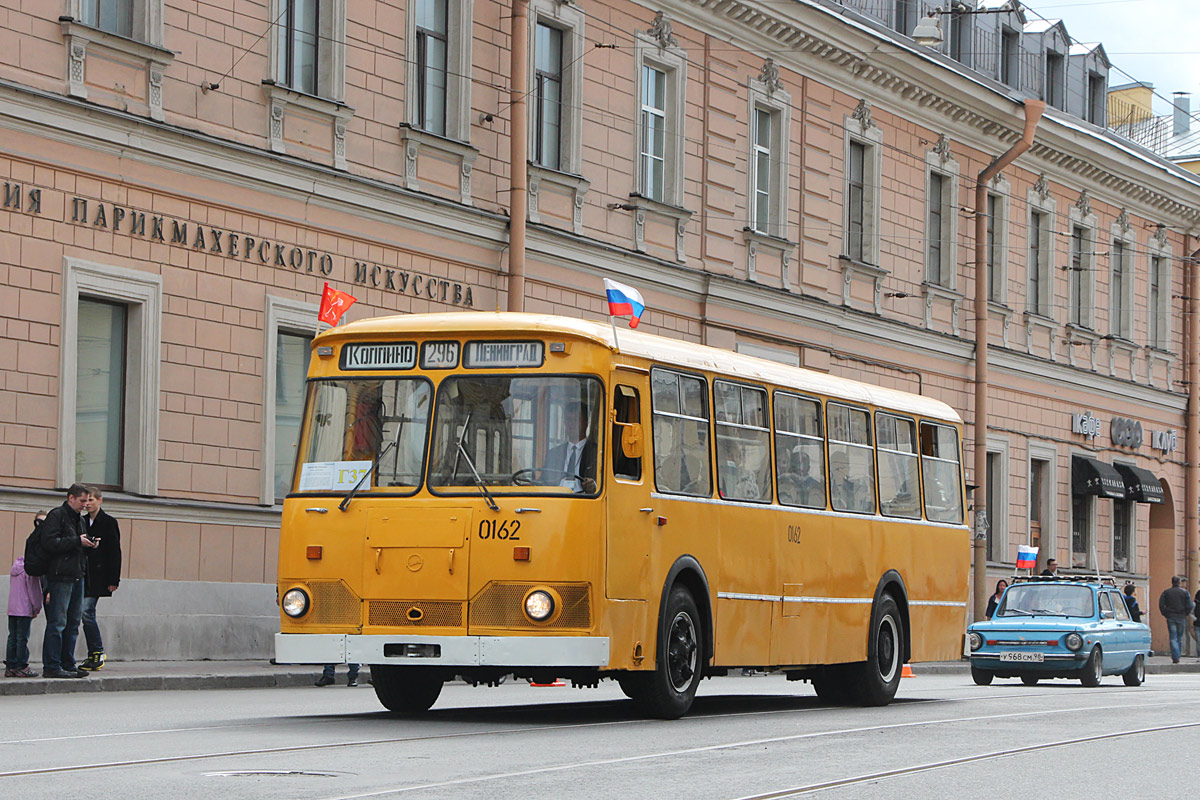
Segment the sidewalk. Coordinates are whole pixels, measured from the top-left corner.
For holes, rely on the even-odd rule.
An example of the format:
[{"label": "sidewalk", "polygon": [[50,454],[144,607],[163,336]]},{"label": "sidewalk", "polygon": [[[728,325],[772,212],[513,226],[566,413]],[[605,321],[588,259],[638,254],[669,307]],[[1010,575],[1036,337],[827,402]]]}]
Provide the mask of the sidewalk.
[{"label": "sidewalk", "polygon": [[[82,679],[0,678],[0,695],[17,695],[109,691],[227,689],[311,686],[322,670],[319,665],[277,665],[264,661],[174,661],[164,662],[142,661],[109,661],[101,671]],[[1200,673],[1200,659],[1185,656],[1179,664],[1171,664],[1169,656],[1154,655],[1147,661],[1147,674]],[[912,664],[913,680],[927,675],[968,674],[970,665],[965,661]],[[345,682],[344,670],[338,669],[338,684]],[[366,685],[367,674],[365,669],[362,684]]]}]

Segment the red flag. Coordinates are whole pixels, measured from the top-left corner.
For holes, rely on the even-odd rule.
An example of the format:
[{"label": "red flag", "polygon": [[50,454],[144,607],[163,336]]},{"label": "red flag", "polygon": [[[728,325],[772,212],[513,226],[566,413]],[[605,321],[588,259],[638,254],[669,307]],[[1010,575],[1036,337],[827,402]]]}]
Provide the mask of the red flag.
[{"label": "red flag", "polygon": [[318,316],[318,320],[326,323],[332,326],[336,326],[341,317],[357,299],[347,293],[334,289],[327,283],[325,283]]}]

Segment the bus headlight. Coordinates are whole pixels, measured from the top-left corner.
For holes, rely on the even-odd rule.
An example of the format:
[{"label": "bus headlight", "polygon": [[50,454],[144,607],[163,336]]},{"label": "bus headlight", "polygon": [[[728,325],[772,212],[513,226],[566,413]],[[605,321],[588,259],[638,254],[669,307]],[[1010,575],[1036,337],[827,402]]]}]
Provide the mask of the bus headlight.
[{"label": "bus headlight", "polygon": [[307,594],[303,589],[295,588],[286,592],[283,596],[281,603],[283,611],[289,616],[295,618],[303,616],[309,609],[310,601]]},{"label": "bus headlight", "polygon": [[524,603],[526,614],[535,621],[545,621],[553,614],[555,606],[553,597],[547,592],[543,590],[535,590],[526,596]]},{"label": "bus headlight", "polygon": [[1083,645],[1083,638],[1078,632],[1071,632],[1065,638],[1065,646],[1070,650],[1075,651],[1079,651]]},{"label": "bus headlight", "polygon": [[969,644],[971,651],[977,651],[983,646],[984,640],[982,636],[977,632],[971,632],[969,635]]}]

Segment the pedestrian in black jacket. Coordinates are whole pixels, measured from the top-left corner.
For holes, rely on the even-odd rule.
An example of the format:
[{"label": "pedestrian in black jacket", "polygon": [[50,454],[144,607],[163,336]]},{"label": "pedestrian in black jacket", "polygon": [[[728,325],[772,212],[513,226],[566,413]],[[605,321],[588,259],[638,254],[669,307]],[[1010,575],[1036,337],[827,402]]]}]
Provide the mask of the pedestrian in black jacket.
[{"label": "pedestrian in black jacket", "polygon": [[42,546],[50,558],[46,576],[46,629],[43,642],[43,678],[85,678],[88,674],[75,666],[74,651],[81,619],[86,565],[85,549],[95,548],[95,544],[89,537],[81,513],[87,504],[88,488],[81,484],[73,484],[68,491],[66,501],[60,506],[50,511],[40,528]]},{"label": "pedestrian in black jacket", "polygon": [[96,547],[87,552],[87,570],[82,611],[82,625],[86,641],[88,656],[81,669],[95,671],[102,668],[106,660],[106,655],[100,629],[96,620],[96,606],[100,597],[110,597],[119,586],[121,570],[120,530],[117,521],[101,509],[103,494],[98,487],[89,487],[89,496],[85,517],[89,530],[88,536],[96,543]]}]

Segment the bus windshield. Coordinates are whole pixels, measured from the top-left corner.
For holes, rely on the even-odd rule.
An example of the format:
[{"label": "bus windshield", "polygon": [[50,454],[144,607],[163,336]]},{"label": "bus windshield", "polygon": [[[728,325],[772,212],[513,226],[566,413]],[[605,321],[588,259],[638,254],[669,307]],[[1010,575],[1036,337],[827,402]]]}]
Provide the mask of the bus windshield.
[{"label": "bus windshield", "polygon": [[[381,490],[412,494],[419,488],[431,406],[431,389],[428,381],[418,378],[364,378],[360,379],[311,381],[309,385],[309,423],[301,444],[296,492],[347,492],[358,486],[360,491]],[[367,471],[373,473],[363,481]]]},{"label": "bus windshield", "polygon": [[489,489],[511,487],[516,492],[595,495],[599,489],[599,414],[604,405],[600,380],[582,376],[481,376],[448,377],[439,388],[429,479],[430,490],[472,491],[477,475]]}]

